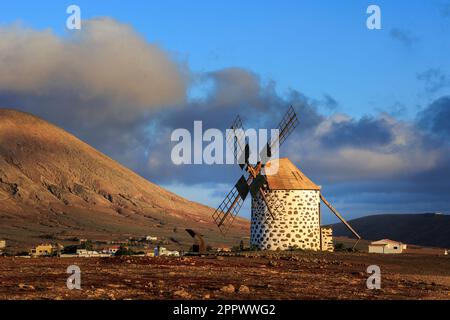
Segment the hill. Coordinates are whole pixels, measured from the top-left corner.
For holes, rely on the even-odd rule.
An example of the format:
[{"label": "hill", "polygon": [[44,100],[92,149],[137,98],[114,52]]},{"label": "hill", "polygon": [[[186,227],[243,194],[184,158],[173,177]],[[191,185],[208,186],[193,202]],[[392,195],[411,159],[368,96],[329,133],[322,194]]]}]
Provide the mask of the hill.
[{"label": "hill", "polygon": [[[377,240],[387,238],[400,241],[409,244],[434,247],[450,248],[450,215],[446,215],[429,213],[423,214],[385,214],[368,216],[348,221],[362,237],[363,239],[372,240]],[[343,224],[333,224],[333,236],[351,236]]]},{"label": "hill", "polygon": [[146,180],[62,129],[30,114],[0,108],[0,239],[7,239],[9,245],[18,248],[25,248],[37,243],[46,241],[63,242],[74,237],[94,239],[121,239],[131,236],[152,235],[165,238],[171,243],[189,245],[192,240],[183,228],[192,228],[204,234],[208,244],[235,243],[248,234],[249,225],[247,220],[238,218],[226,239],[220,235],[217,227],[211,220],[212,209],[203,205],[189,201],[166,190]]}]

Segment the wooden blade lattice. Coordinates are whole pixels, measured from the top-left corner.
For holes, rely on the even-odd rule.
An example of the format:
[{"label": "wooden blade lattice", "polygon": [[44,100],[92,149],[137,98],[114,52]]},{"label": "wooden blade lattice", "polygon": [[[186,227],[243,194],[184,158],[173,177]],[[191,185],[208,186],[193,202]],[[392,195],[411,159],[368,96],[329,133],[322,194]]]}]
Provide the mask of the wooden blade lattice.
[{"label": "wooden blade lattice", "polygon": [[233,153],[235,162],[238,162],[240,156],[244,153],[245,149],[245,131],[243,127],[242,121],[238,115],[233,123],[227,136],[227,143],[228,145],[231,149]]},{"label": "wooden blade lattice", "polygon": [[226,234],[229,229],[234,221],[235,217],[239,212],[242,206],[244,201],[241,197],[238,190],[235,185],[212,215],[215,222],[219,228],[222,234]]},{"label": "wooden blade lattice", "polygon": [[283,144],[299,123],[297,116],[293,107],[291,106],[286,113],[282,119],[279,125],[278,124],[279,136],[278,140],[279,142],[279,147]]}]

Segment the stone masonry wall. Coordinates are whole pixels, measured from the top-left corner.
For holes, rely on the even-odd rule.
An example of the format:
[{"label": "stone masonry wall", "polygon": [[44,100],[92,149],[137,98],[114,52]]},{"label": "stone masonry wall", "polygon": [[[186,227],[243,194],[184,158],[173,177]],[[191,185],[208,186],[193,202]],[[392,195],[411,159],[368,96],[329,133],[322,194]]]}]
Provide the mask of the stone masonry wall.
[{"label": "stone masonry wall", "polygon": [[330,227],[323,227],[321,228],[322,236],[322,251],[334,252],[334,247],[332,235],[332,228]]},{"label": "stone masonry wall", "polygon": [[319,214],[320,216],[320,202],[319,191],[313,190],[273,190],[269,192],[274,194],[279,200],[283,202],[285,210],[277,215],[275,220],[272,219],[266,209],[265,204],[259,195],[252,200],[251,235],[250,243],[257,248],[263,250],[286,250],[292,248],[298,248],[308,250],[321,250],[320,245],[320,238],[321,232]]}]

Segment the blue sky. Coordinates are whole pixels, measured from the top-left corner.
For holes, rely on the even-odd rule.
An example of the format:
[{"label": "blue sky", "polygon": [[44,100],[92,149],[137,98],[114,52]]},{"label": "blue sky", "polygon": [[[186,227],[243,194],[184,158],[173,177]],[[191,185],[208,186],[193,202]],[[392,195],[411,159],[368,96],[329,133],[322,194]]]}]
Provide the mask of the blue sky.
[{"label": "blue sky", "polygon": [[[297,90],[313,101],[319,101],[316,106],[319,113],[325,116],[341,113],[357,120],[365,116],[375,116],[383,112],[390,114],[398,121],[415,121],[418,114],[439,98],[450,94],[448,82],[450,70],[450,2],[442,0],[384,1],[243,1],[139,1],[91,1],[17,1],[0,4],[0,23],[4,26],[19,22],[35,30],[50,29],[59,36],[65,37],[66,7],[72,3],[80,6],[83,20],[105,16],[130,25],[149,42],[155,43],[168,52],[173,60],[186,65],[192,74],[202,74],[230,68],[241,68],[257,74],[262,85],[275,81],[276,93],[285,98],[291,90]],[[188,189],[182,181],[172,182],[164,181],[124,160],[118,159],[142,174],[184,195],[214,206],[218,199],[204,192],[204,185],[191,185]],[[371,4],[380,5],[382,15],[382,30],[367,30],[366,25],[366,8]],[[371,201],[345,206],[345,210],[358,207],[351,215],[355,216],[375,211]],[[329,183],[329,188],[339,195],[347,182],[341,180],[339,184]],[[331,97],[337,104],[331,109],[322,102],[325,96]],[[193,95],[201,94],[200,89],[191,85],[187,90]],[[402,205],[392,211],[414,210]],[[432,205],[423,205],[418,210],[433,209]],[[427,74],[436,76],[423,81]],[[109,149],[98,146],[105,153]],[[230,181],[222,181],[226,186]]]}]

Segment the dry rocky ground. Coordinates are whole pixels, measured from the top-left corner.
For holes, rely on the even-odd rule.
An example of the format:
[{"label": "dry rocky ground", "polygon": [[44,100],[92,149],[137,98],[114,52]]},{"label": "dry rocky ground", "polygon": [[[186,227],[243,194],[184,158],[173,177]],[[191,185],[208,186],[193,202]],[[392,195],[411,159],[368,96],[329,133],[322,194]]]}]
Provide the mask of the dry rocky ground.
[{"label": "dry rocky ground", "polygon": [[[248,253],[237,256],[215,256],[168,258],[132,257],[110,258],[40,258],[32,259],[4,257],[0,259],[0,299],[445,299],[450,300],[450,257],[413,255],[387,256],[358,253],[335,253],[331,254],[306,252],[292,253],[263,253]],[[81,269],[81,290],[68,290],[66,286],[66,268],[70,265],[78,265]],[[369,275],[365,272],[369,265],[377,265],[381,267],[382,281],[380,290],[367,290],[366,280]]]}]

